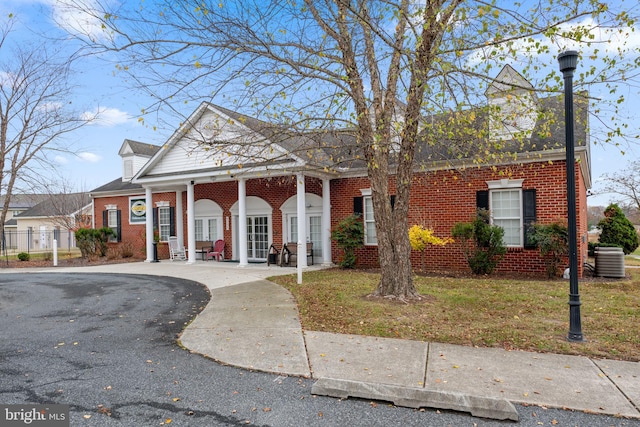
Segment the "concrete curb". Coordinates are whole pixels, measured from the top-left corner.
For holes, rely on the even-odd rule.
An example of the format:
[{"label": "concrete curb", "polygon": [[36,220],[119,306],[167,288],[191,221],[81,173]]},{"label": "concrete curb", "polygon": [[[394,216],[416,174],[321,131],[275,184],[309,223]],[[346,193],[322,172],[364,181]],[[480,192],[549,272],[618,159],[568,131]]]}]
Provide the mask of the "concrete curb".
[{"label": "concrete curb", "polygon": [[312,387],[311,394],[342,398],[352,397],[384,401],[391,401],[397,406],[413,408],[420,408],[425,407],[465,412],[469,412],[472,416],[500,420],[507,420],[518,421],[518,414],[512,403],[505,399],[500,399],[468,395],[459,393],[436,391],[419,388],[402,387],[392,385],[325,378],[320,378]]}]

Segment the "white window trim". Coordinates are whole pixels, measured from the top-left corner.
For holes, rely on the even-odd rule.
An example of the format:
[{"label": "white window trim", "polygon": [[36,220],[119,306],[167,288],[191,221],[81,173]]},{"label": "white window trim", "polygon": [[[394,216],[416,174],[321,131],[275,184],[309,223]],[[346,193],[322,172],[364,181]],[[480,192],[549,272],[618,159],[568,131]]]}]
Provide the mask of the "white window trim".
[{"label": "white window trim", "polygon": [[524,215],[522,203],[523,203],[523,195],[522,190],[524,179],[505,179],[486,181],[489,191],[489,200],[490,222],[493,226],[494,222],[493,211],[493,191],[508,190],[512,190],[519,189],[520,209],[520,214],[519,218],[520,224],[519,230],[520,238],[520,244],[514,245],[505,244],[506,247],[511,248],[524,248]]},{"label": "white window trim", "polygon": [[366,203],[366,199],[372,199],[372,193],[371,189],[361,189],[360,191],[363,198],[362,206],[363,210],[362,217],[363,217],[364,235],[364,246],[378,246],[377,239],[377,235],[374,237],[376,238],[375,242],[370,241],[371,237],[367,232],[367,223],[373,223],[375,231],[375,217],[373,212],[371,212],[371,220],[367,221],[366,216],[367,218]]},{"label": "white window trim", "polygon": [[[168,201],[167,204],[162,206],[158,206],[158,232],[160,237],[160,241],[168,241],[168,238],[170,234],[171,226],[171,221],[170,214],[171,212],[170,207]],[[165,209],[167,210],[169,214],[168,218],[169,222],[165,224],[161,223],[161,216],[162,218],[161,212],[164,208]],[[160,232],[163,226],[170,228],[167,234],[167,239],[162,239],[162,236]]]}]

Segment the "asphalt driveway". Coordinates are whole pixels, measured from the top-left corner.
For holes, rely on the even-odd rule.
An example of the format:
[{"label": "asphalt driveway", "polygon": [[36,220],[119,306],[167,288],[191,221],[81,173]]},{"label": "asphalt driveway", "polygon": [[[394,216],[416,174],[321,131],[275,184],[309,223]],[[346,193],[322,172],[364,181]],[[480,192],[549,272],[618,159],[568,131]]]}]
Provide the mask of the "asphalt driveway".
[{"label": "asphalt driveway", "polygon": [[[202,285],[181,279],[138,275],[52,273],[48,274],[7,273],[0,275],[0,319],[2,326],[0,345],[0,404],[70,404],[70,426],[229,426],[252,425],[291,426],[309,425],[318,426],[504,426],[509,424],[474,418],[464,414],[432,410],[413,410],[382,403],[354,399],[342,400],[310,395],[312,380],[253,372],[222,365],[179,347],[175,340],[184,328],[210,300],[209,291]],[[621,426],[638,425],[635,421],[539,408],[521,408],[521,426],[548,425]]]}]

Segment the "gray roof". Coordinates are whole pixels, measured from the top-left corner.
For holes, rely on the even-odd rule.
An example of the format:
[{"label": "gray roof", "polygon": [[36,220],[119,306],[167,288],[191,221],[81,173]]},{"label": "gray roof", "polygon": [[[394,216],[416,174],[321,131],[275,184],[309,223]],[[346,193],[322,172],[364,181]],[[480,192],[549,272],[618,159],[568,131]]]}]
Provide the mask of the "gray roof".
[{"label": "gray roof", "polygon": [[134,154],[150,157],[156,154],[161,148],[161,146],[141,142],[128,139],[125,139],[125,143],[128,143]]},{"label": "gray roof", "polygon": [[[516,154],[529,153],[541,153],[548,150],[564,149],[565,142],[564,96],[553,96],[537,100],[540,112],[529,138],[516,138],[499,141],[489,138],[489,114],[482,108],[433,116],[421,134],[415,161],[419,164],[457,159],[474,160],[481,164],[492,160],[497,161]],[[574,113],[575,117],[574,128],[575,146],[588,148],[587,124],[588,120],[588,102],[586,96],[577,96],[574,100]],[[443,124],[452,122],[454,126]]]},{"label": "gray roof", "polygon": [[[44,200],[45,200],[51,196],[47,194],[12,194],[9,204],[9,210],[22,209],[27,209],[34,206]],[[4,204],[6,195],[0,195],[0,209]]]},{"label": "gray roof", "polygon": [[70,193],[68,194],[62,194],[50,195],[43,201],[16,216],[16,218],[33,217],[51,217],[69,215],[78,211],[89,204],[91,200],[88,193]]},{"label": "gray roof", "polygon": [[142,190],[142,186],[139,184],[134,184],[129,181],[122,181],[122,178],[117,178],[110,182],[94,189],[90,191],[91,194],[95,193],[108,192],[114,192],[134,190],[138,191]]},{"label": "gray roof", "polygon": [[[541,109],[530,137],[526,138],[521,137],[499,141],[489,138],[489,115],[486,107],[473,108],[459,112],[438,114],[424,119],[424,128],[420,133],[415,156],[416,166],[459,160],[480,164],[507,162],[518,154],[541,153],[548,150],[564,149],[565,142],[564,98],[561,94],[544,98],[538,99],[537,104]],[[302,156],[314,166],[345,169],[352,168],[361,168],[366,166],[362,149],[357,143],[355,132],[351,129],[332,129],[297,132],[279,125],[271,124],[255,118],[212,104],[213,107],[298,156]],[[574,110],[575,116],[574,133],[576,147],[588,147],[587,125],[588,121],[588,104],[586,96],[576,96],[574,100]]]}]

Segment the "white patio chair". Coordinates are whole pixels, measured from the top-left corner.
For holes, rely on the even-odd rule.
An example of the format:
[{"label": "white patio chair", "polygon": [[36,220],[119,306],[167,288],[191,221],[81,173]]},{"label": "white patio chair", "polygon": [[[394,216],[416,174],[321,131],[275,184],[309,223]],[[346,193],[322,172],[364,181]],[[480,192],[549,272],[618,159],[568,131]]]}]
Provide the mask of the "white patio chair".
[{"label": "white patio chair", "polygon": [[186,260],[186,252],[184,246],[180,245],[176,236],[170,236],[168,239],[169,252],[171,261],[176,260]]}]

